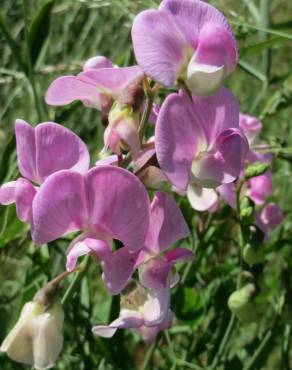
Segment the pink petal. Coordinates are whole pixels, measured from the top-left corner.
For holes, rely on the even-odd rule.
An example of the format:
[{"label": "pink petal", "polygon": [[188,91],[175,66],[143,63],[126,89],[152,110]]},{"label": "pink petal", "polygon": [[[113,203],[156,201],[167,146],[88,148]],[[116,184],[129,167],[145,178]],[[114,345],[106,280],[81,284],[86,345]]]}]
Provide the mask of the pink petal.
[{"label": "pink petal", "polygon": [[191,169],[193,159],[200,149],[200,147],[206,143],[206,138],[201,126],[197,122],[198,110],[194,111],[192,100],[182,91],[178,94],[172,94],[168,96],[161,107],[155,129],[155,145],[157,158],[162,170],[171,183],[181,190],[186,190],[189,180]]},{"label": "pink petal", "polygon": [[32,128],[29,124],[22,120],[16,120],[15,125],[17,147],[18,163],[21,174],[30,180],[39,183],[45,180],[50,174],[63,169],[72,169],[81,172],[86,172],[89,167],[89,154],[85,144],[80,138],[71,131],[56,123],[50,122],[40,123],[36,128]]},{"label": "pink petal", "polygon": [[36,144],[36,162],[38,174],[41,181],[43,181],[51,174],[63,169],[70,169],[84,174],[88,170],[90,161],[88,149],[85,144],[76,134],[64,127],[55,123],[47,122],[38,125],[35,130]]},{"label": "pink petal", "polygon": [[15,193],[16,181],[12,181],[2,185],[0,188],[0,204],[5,205],[13,204],[15,201]]},{"label": "pink petal", "polygon": [[236,48],[236,42],[232,34],[231,28],[223,14],[213,6],[203,1],[195,0],[189,0],[185,1],[177,0],[164,0],[160,6],[160,10],[168,14],[171,18],[189,45],[195,50],[197,49],[199,37],[201,31],[206,23],[211,23],[215,26],[219,26],[223,28],[228,32],[229,32],[232,38],[233,48]]},{"label": "pink petal", "polygon": [[205,23],[200,32],[198,40],[198,45],[194,55],[188,66],[186,83],[193,94],[207,96],[213,94],[223,84],[225,77],[233,71],[237,62],[237,51],[233,43],[234,39],[231,33],[223,27],[210,22],[211,23]]},{"label": "pink petal", "polygon": [[198,211],[204,211],[208,210],[213,207],[216,203],[218,198],[216,193],[215,190],[201,187],[191,183],[188,187],[187,192],[187,197],[193,209],[194,209]]},{"label": "pink petal", "polygon": [[112,337],[115,333],[118,328],[138,328],[142,325],[143,321],[143,320],[140,313],[135,311],[129,310],[122,310],[121,312],[121,316],[110,324],[106,326],[107,325],[100,325],[93,327],[92,332],[93,330],[93,334],[103,337],[108,338]]},{"label": "pink petal", "polygon": [[162,257],[151,258],[151,259],[139,266],[139,279],[142,285],[147,288],[156,290],[157,291],[162,289],[166,287],[168,283],[170,273],[172,268],[172,264]]},{"label": "pink petal", "polygon": [[111,250],[108,243],[106,241],[89,238],[85,235],[83,235],[72,241],[68,249],[67,254],[67,258],[66,269],[71,272],[76,266],[77,261],[80,256],[86,255],[90,253],[94,253],[95,255],[103,260],[107,260],[110,256]]},{"label": "pink petal", "polygon": [[194,253],[190,250],[185,248],[175,248],[165,254],[165,257],[167,261],[173,264],[177,263],[178,262],[187,262],[192,261],[195,257]]},{"label": "pink petal", "polygon": [[170,17],[166,14],[158,10],[147,10],[142,12],[135,18],[132,29],[132,39],[135,55],[138,63],[147,75],[164,86],[169,86],[173,85],[179,74],[185,59],[186,43],[184,39],[177,30]]},{"label": "pink petal", "polygon": [[231,182],[233,183],[224,184],[217,188],[217,190],[224,201],[228,203],[231,207],[235,209],[236,207],[236,187],[235,183]]},{"label": "pink petal", "polygon": [[208,154],[204,156],[199,160],[194,160],[192,167],[192,174],[196,180],[200,182],[201,186],[211,188],[219,186],[223,183],[229,183],[234,181],[239,176],[242,166],[244,160],[248,151],[248,144],[246,139],[239,129],[229,129],[224,131],[217,137],[216,146],[217,151],[213,154]]},{"label": "pink petal", "polygon": [[137,253],[130,253],[127,247],[122,247],[116,251],[111,253],[107,260],[103,264],[103,280],[107,289],[108,289],[111,294],[119,294],[126,286],[130,280],[135,270],[135,266],[137,258]]},{"label": "pink petal", "polygon": [[272,229],[276,227],[282,223],[284,218],[282,210],[279,208],[277,204],[273,203],[269,203],[262,211],[260,217],[261,221],[266,228]]},{"label": "pink petal", "polygon": [[15,122],[15,129],[16,141],[18,164],[19,170],[22,176],[32,181],[38,182],[38,177],[36,165],[36,152],[35,133],[35,129],[23,120],[17,119]]},{"label": "pink petal", "polygon": [[32,221],[32,206],[33,200],[37,191],[36,190],[30,182],[25,179],[21,178],[16,181],[15,192],[15,197],[16,209],[18,217],[22,222],[26,222],[31,223]]},{"label": "pink petal", "polygon": [[113,68],[114,66],[112,62],[107,57],[101,56],[96,56],[89,59],[84,63],[83,67],[83,71],[94,68],[94,69],[105,68]]},{"label": "pink petal", "polygon": [[40,188],[35,197],[33,204],[33,216],[32,237],[37,244],[43,244],[56,239],[65,234],[74,231],[82,229],[85,225],[88,218],[87,203],[84,177],[80,174],[69,170],[63,170],[51,175]]},{"label": "pink petal", "polygon": [[262,129],[262,125],[261,120],[260,122],[258,118],[248,115],[242,114],[240,114],[239,125],[242,130],[243,130],[249,141],[249,142],[253,142],[255,138],[259,135]]},{"label": "pink petal", "polygon": [[250,179],[247,184],[248,184],[249,189],[247,191],[247,195],[253,200],[256,205],[262,205],[264,204],[267,197],[272,195],[272,175],[270,171],[267,172],[261,175]]},{"label": "pink petal", "polygon": [[104,231],[112,237],[119,240],[132,251],[137,251],[143,247],[149,222],[149,197],[142,183],[130,172],[123,169],[112,166],[99,166],[89,171],[87,176],[88,204],[91,223],[95,226],[97,230]]},{"label": "pink petal", "polygon": [[143,76],[143,72],[139,66],[130,66],[132,67],[111,68],[93,69],[87,70],[81,73],[78,77],[79,80],[93,84],[100,93],[107,94],[111,96],[116,97],[131,84],[139,82]]},{"label": "pink petal", "polygon": [[188,236],[189,234],[189,229],[179,208],[173,198],[164,192],[156,192],[153,200],[151,206],[150,219],[150,223],[145,245],[148,249],[157,254],[170,247],[177,241]]},{"label": "pink petal", "polygon": [[69,104],[76,100],[81,100],[85,106],[90,107],[96,108],[100,110],[102,105],[101,97],[96,86],[94,82],[88,81],[84,81],[80,76],[63,76],[58,78],[51,83],[47,91],[45,98],[46,103],[50,105],[56,106],[60,106]]}]

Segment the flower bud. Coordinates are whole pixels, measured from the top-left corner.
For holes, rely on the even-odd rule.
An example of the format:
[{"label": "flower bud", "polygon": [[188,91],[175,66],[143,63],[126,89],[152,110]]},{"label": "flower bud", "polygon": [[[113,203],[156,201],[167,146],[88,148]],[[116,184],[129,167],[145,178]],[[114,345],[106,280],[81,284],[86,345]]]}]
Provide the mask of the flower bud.
[{"label": "flower bud", "polygon": [[262,247],[258,248],[255,248],[253,247],[249,244],[248,244],[244,247],[243,252],[243,260],[251,266],[262,263],[264,260],[265,256],[264,251]]},{"label": "flower bud", "polygon": [[240,289],[232,293],[228,300],[228,307],[237,317],[242,323],[250,323],[256,321],[258,318],[258,314],[252,301],[252,297],[255,292],[255,286],[252,284],[248,284]]},{"label": "flower bud", "polygon": [[270,167],[268,163],[256,162],[251,165],[248,166],[245,171],[245,179],[247,180],[257,176],[259,176],[263,174],[267,171],[268,171]]},{"label": "flower bud", "polygon": [[21,312],[19,319],[14,327],[2,343],[0,350],[8,355],[14,361],[33,366],[36,369],[49,369],[53,366],[61,351],[63,343],[62,329],[64,316],[60,303],[56,302],[47,309],[45,305],[33,301],[25,304]]},{"label": "flower bud", "polygon": [[139,114],[135,112],[129,107],[125,107],[121,108],[119,104],[115,103],[109,113],[108,119],[109,123],[104,133],[104,139],[105,149],[110,148],[112,152],[119,155],[122,154],[122,150],[131,149],[133,157],[136,158],[139,152],[140,148],[140,142],[138,130],[139,128]]}]

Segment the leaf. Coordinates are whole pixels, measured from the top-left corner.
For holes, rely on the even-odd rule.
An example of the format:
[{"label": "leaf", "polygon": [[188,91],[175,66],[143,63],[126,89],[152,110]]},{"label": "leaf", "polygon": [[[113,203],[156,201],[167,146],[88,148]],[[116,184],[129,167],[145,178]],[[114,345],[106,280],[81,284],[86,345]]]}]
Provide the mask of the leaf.
[{"label": "leaf", "polygon": [[260,42],[249,45],[240,49],[240,53],[241,57],[256,54],[261,52],[264,50],[272,48],[274,46],[280,45],[288,41],[288,40],[279,36],[276,37],[272,38],[271,38],[265,41]]},{"label": "leaf", "polygon": [[2,32],[6,41],[10,48],[12,53],[20,68],[22,70],[26,73],[27,71],[27,65],[26,65],[21,53],[21,49],[20,47],[14,39],[11,34],[9,30],[9,26],[6,23],[3,15],[0,11],[0,29]]},{"label": "leaf", "polygon": [[51,14],[54,4],[55,0],[49,0],[44,4],[33,18],[30,24],[28,31],[28,47],[31,60],[32,66],[34,66],[39,56],[43,46],[48,36],[50,27],[50,22]]},{"label": "leaf", "polygon": [[28,224],[25,224],[19,221],[16,215],[15,208],[15,206],[10,206],[6,208],[0,206],[0,226],[1,224],[0,232],[0,247],[4,246],[4,245],[13,240],[14,240],[24,234],[28,231]]}]

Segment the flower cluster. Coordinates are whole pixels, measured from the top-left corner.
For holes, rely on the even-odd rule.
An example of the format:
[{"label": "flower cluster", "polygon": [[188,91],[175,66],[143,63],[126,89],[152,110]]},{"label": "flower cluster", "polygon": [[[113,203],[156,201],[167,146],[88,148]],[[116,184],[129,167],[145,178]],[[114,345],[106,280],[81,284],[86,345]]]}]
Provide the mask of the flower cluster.
[{"label": "flower cluster", "polygon": [[[120,317],[108,325],[98,325],[93,328],[93,334],[110,338],[118,328],[133,328],[148,342],[152,341],[160,331],[170,327],[173,316],[171,309],[171,290],[179,281],[179,275],[175,267],[177,263],[193,261],[194,253],[189,249],[172,245],[189,236],[189,228],[175,199],[185,194],[193,209],[199,211],[214,211],[219,205],[219,196],[236,208],[236,187],[245,175],[245,163],[263,162],[270,163],[270,157],[252,148],[261,129],[261,123],[254,118],[240,114],[236,97],[223,86],[226,78],[235,68],[237,61],[237,46],[231,28],[222,13],[209,4],[199,0],[163,0],[158,9],[145,10],[135,18],[132,29],[133,48],[138,65],[129,67],[118,67],[105,57],[99,56],[88,59],[78,76],[61,76],[51,83],[45,97],[46,104],[55,106],[68,104],[79,99],[86,107],[99,110],[105,130],[101,159],[92,167],[86,144],[73,132],[54,122],[43,122],[34,127],[22,120],[15,120],[15,130],[20,178],[5,184],[0,188],[0,204],[6,205],[15,203],[19,219],[30,224],[32,238],[37,245],[42,245],[74,232],[74,238],[68,246],[66,268],[69,272],[74,270],[80,256],[89,255],[103,270],[102,279],[110,295],[122,294]],[[31,319],[34,323],[28,334],[34,344],[42,330],[38,321],[53,314],[54,306],[35,314],[36,304],[31,303],[23,309],[20,321],[29,316],[25,324],[17,324],[13,331],[13,341],[8,336],[1,348],[17,361],[33,364],[38,368],[45,368],[55,360],[60,351],[60,345],[53,346],[49,358],[35,344],[29,347],[29,351],[14,357],[15,337],[21,325],[28,326]],[[256,205],[263,205],[267,196],[271,195],[271,171],[246,181],[244,192]],[[282,216],[276,205],[271,202],[257,217],[257,224],[264,232],[280,223]],[[155,99],[161,86],[173,89],[162,102]],[[145,129],[148,123],[153,136],[146,138]],[[156,189],[151,202],[147,189]],[[53,340],[55,333],[42,333]],[[259,143],[257,147],[261,150],[265,144]],[[170,189],[176,194],[170,195]]]}]

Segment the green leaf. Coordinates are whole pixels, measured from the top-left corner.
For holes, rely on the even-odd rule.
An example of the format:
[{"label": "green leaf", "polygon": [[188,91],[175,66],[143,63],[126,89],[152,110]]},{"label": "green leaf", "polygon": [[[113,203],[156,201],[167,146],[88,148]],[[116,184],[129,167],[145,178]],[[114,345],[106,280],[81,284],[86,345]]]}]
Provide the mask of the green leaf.
[{"label": "green leaf", "polygon": [[6,208],[2,207],[0,209],[0,223],[1,227],[0,230],[0,247],[4,246],[4,245],[13,240],[14,240],[22,235],[27,232],[29,227],[28,224],[23,223],[19,221],[16,215],[15,208],[15,206],[11,206]]},{"label": "green leaf", "polygon": [[282,44],[286,42],[288,42],[288,40],[279,36],[276,37],[272,38],[271,38],[265,41],[260,42],[249,45],[240,49],[240,53],[241,57],[244,56],[256,54],[262,52],[262,51]]},{"label": "green leaf", "polygon": [[0,11],[0,29],[2,32],[6,41],[10,48],[12,53],[20,68],[22,70],[26,73],[27,71],[27,65],[26,65],[21,53],[21,49],[20,47],[14,39],[11,34],[9,30],[9,26],[7,25],[3,15]]},{"label": "green leaf", "polygon": [[33,66],[35,65],[44,44],[48,36],[50,27],[50,21],[51,15],[55,0],[49,0],[44,4],[33,18],[30,24],[28,31],[28,47],[32,65]]}]

